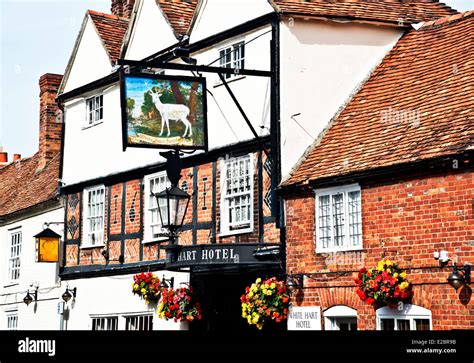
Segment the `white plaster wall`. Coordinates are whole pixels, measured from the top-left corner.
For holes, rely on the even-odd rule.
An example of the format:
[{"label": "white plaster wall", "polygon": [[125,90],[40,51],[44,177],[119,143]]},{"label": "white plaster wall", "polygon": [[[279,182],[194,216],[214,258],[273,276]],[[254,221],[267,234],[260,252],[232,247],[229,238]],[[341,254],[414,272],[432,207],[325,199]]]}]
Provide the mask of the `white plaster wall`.
[{"label": "white plaster wall", "polygon": [[178,42],[170,26],[154,0],[142,0],[139,5],[137,16],[126,53],[126,59],[136,60],[140,60],[155,53]]},{"label": "white plaster wall", "polygon": [[82,38],[78,48],[67,80],[63,92],[67,92],[101,78],[107,76],[111,70],[111,64],[108,56],[95,29],[92,21],[88,15],[86,15],[87,19]]},{"label": "white plaster wall", "polygon": [[[164,161],[158,154],[162,150],[129,148],[124,152],[122,146],[122,131],[119,87],[117,83],[104,91],[104,118],[102,123],[84,129],[86,108],[85,100],[89,95],[66,103],[66,126],[64,150],[63,182],[68,185]],[[208,89],[213,95],[207,93],[208,105],[208,120],[209,150],[255,138],[223,85],[219,85],[219,77],[213,74],[204,74],[207,78]],[[229,84],[259,135],[268,135],[270,123],[270,79],[263,77],[242,77]],[[229,40],[228,45],[241,41],[247,41],[261,35],[258,39],[246,45],[246,69],[270,70],[270,56],[269,51],[271,35],[267,27],[235,39]],[[198,60],[198,64],[208,64],[219,57],[219,49],[223,44],[194,55]],[[167,71],[166,74],[179,74],[192,75],[188,72]]]},{"label": "white plaster wall", "polygon": [[[92,278],[67,281],[71,289],[77,287],[77,295],[76,299],[71,299],[66,306],[66,310],[69,310],[69,317],[64,326],[68,330],[92,330],[92,321],[91,316],[104,316],[119,315],[119,319],[123,319],[121,314],[137,314],[145,312],[153,313],[153,330],[184,330],[188,328],[186,323],[176,323],[172,320],[167,321],[157,317],[156,310],[146,305],[144,301],[132,293],[133,274],[116,276]],[[185,272],[157,271],[151,271],[161,279],[164,274],[167,279],[174,276],[174,288],[186,286],[179,283],[184,282],[189,283],[189,274]]]},{"label": "white plaster wall", "polygon": [[268,2],[268,0],[203,0],[199,13],[194,24],[190,38],[191,42],[195,42],[246,22],[264,15],[274,12],[273,8]]},{"label": "white plaster wall", "polygon": [[[57,263],[36,263],[36,248],[34,236],[42,230],[44,222],[60,222],[64,220],[64,209],[61,208],[0,227],[0,282],[0,329],[6,329],[6,320],[5,311],[17,308],[19,317],[18,330],[59,330],[59,316],[57,312],[57,302],[63,292],[59,284],[58,273],[59,267]],[[20,277],[19,282],[11,286],[7,279],[10,238],[10,230],[20,227],[22,234],[21,260]],[[31,294],[35,289],[30,284],[39,284],[38,301],[27,306],[22,302],[29,288]],[[63,225],[50,225],[51,229],[63,236]]]},{"label": "white plaster wall", "polygon": [[[281,27],[281,122],[282,174],[284,178],[291,169],[357,87],[395,44],[402,33],[399,29],[377,26],[352,23],[345,24],[332,22],[293,19],[292,21],[283,21]],[[300,116],[295,116],[296,122],[290,117],[300,112]]]}]

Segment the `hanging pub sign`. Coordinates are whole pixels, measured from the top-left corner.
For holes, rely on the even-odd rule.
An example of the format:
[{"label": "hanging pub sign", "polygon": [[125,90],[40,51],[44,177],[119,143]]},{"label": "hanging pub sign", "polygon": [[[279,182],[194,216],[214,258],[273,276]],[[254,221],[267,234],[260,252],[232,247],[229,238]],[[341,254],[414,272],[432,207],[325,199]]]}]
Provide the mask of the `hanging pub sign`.
[{"label": "hanging pub sign", "polygon": [[49,228],[46,228],[41,232],[34,236],[36,240],[36,262],[59,262],[59,243],[61,236]]},{"label": "hanging pub sign", "polygon": [[124,150],[128,147],[171,149],[202,149],[207,151],[208,147],[207,132],[207,106],[205,78],[199,77],[170,76],[139,73],[127,73],[121,72],[121,100]]}]

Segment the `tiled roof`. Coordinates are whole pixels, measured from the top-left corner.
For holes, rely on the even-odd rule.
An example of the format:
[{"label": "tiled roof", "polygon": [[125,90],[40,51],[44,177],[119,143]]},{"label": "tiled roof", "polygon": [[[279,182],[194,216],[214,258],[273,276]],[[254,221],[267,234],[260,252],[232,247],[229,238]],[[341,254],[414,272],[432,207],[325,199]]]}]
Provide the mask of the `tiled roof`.
[{"label": "tiled roof", "polygon": [[158,6],[160,7],[177,35],[182,35],[186,34],[188,30],[195,10],[197,5],[197,0],[155,0]]},{"label": "tiled roof", "polygon": [[96,12],[97,11],[88,10],[88,12],[108,54],[112,65],[119,58],[121,49],[125,34],[127,30],[129,22],[127,19],[108,14]]},{"label": "tiled roof", "polygon": [[468,12],[437,20],[424,25],[418,30],[412,30],[401,39],[323,135],[308,151],[306,157],[302,158],[295,171],[282,185],[303,184],[323,178],[339,176],[384,167],[391,167],[401,164],[458,154],[474,149],[474,50],[472,34],[474,34],[474,12]]},{"label": "tiled roof", "polygon": [[340,0],[336,1],[320,0],[273,0],[274,6],[278,12],[295,15],[315,16],[344,18],[392,23],[398,23],[402,20],[404,25],[435,19],[457,13],[457,12],[446,5],[435,0],[384,0],[378,1]]},{"label": "tiled roof", "polygon": [[28,158],[24,158],[17,162],[11,163],[0,169],[0,217],[14,213],[53,199],[57,194],[58,187],[59,167],[60,154],[59,153],[42,169],[37,171],[41,157],[39,152],[33,156]]}]

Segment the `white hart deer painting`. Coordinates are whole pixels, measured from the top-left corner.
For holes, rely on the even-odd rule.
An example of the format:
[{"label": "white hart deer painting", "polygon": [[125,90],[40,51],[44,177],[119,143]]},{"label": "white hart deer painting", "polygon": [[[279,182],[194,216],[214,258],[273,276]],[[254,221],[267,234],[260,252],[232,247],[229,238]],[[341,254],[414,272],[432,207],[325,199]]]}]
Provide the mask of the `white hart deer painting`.
[{"label": "white hart deer painting", "polygon": [[122,108],[125,137],[125,147],[153,147],[158,148],[207,149],[206,87],[204,78],[172,76],[141,75],[123,75],[122,80]]}]

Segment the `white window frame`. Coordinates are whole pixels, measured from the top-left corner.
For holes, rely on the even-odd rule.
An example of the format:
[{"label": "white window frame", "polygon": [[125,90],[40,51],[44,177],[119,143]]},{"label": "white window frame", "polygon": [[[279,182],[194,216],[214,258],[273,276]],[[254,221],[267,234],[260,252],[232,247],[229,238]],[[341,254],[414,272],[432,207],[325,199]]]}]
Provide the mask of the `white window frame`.
[{"label": "white window frame", "polygon": [[[93,248],[106,246],[104,241],[105,235],[105,210],[106,206],[105,189],[105,185],[101,185],[84,189],[83,196],[84,200],[83,205],[83,239],[82,243],[81,248]],[[89,217],[90,219],[89,210],[89,193],[94,192],[100,191],[101,190],[103,191],[102,210],[102,229],[100,230],[98,229],[93,232],[101,232],[101,238],[99,242],[94,244],[91,243],[89,238],[92,232],[89,229]]]},{"label": "white window frame", "polygon": [[[144,181],[144,209],[145,213],[144,218],[144,238],[142,242],[144,244],[158,241],[166,239],[166,237],[153,237],[152,232],[152,217],[150,209],[152,208],[150,200],[152,191],[150,184],[152,180],[166,178],[166,184],[165,188],[170,186],[171,184],[168,179],[165,171],[160,172],[145,176]],[[165,234],[166,230],[162,228],[161,232]],[[162,191],[160,190],[155,190],[155,193]],[[159,212],[157,217],[159,221]],[[160,224],[156,224],[157,226]]]},{"label": "white window frame", "polygon": [[[220,232],[219,236],[223,237],[233,235],[248,233],[254,232],[254,157],[252,153],[226,159],[222,159],[220,165],[220,188],[221,192],[220,209]],[[250,191],[248,194],[250,194],[250,217],[249,226],[240,228],[233,229],[229,226],[228,215],[228,208],[227,199],[233,198],[232,196],[227,196],[225,184],[226,182],[227,170],[230,164],[234,161],[245,158],[249,158]],[[248,193],[239,193],[233,197],[237,197]]]},{"label": "white window frame", "polygon": [[[9,310],[5,311],[5,316],[7,320],[6,323],[6,330],[10,331],[14,331],[18,330],[18,309],[12,309],[14,310]],[[11,323],[13,323],[14,327],[13,328]]]},{"label": "white window frame", "polygon": [[344,320],[352,320],[355,318],[357,324],[357,310],[344,305],[338,305],[330,308],[325,311],[323,315],[324,315],[325,325],[324,324],[325,330],[336,331],[340,330],[338,323]]},{"label": "white window frame", "polygon": [[393,309],[387,306],[380,308],[376,312],[376,330],[382,330],[382,319],[394,319],[394,330],[398,330],[397,320],[410,320],[410,331],[416,331],[416,326],[415,319],[422,319],[429,320],[430,330],[433,330],[432,323],[432,312],[425,308],[416,305],[408,304],[402,304],[403,310],[398,310],[397,308]]},{"label": "white window frame", "polygon": [[[218,48],[219,62],[219,67],[233,68],[244,69],[246,60],[246,44],[244,39],[240,39],[242,40],[237,40]],[[224,74],[224,79],[227,81],[236,79],[239,77],[244,77],[238,73],[237,74],[233,73],[234,74]],[[221,54],[222,51],[226,52],[226,50],[230,49],[230,62],[223,61]],[[243,58],[240,51],[240,56],[237,60],[235,57],[235,53],[238,46],[242,46],[244,51]],[[220,78],[217,83],[217,84],[221,84]],[[238,67],[235,65],[238,61]],[[243,62],[243,67],[241,66]]]},{"label": "white window frame", "polygon": [[[8,284],[18,284],[21,274],[22,235],[22,231],[20,227],[7,231],[9,240],[8,247],[9,248],[8,253],[7,273],[7,277]],[[13,246],[14,238],[15,235],[19,236],[16,247]],[[14,278],[14,271],[18,272]]]},{"label": "white window frame", "polygon": [[[117,319],[116,328],[115,330],[109,330],[112,331],[125,331],[126,327],[127,319],[129,318],[146,316],[151,318],[151,322],[152,328],[151,330],[155,330],[155,320],[154,316],[153,311],[142,311],[138,312],[113,313],[101,314],[90,314],[89,326],[89,330],[93,330],[93,320],[96,319],[112,319]],[[134,331],[133,329],[128,331]],[[140,331],[145,331],[144,329]]]},{"label": "white window frame", "polygon": [[[91,315],[90,318],[90,330],[94,331],[117,331],[120,330],[119,327],[119,320],[120,320],[118,315]],[[94,319],[105,319],[105,323],[108,328],[109,324],[109,319],[116,319],[116,329],[99,329],[101,330],[96,329],[94,330],[93,327],[93,323]]]},{"label": "white window frame", "polygon": [[[85,123],[84,128],[88,128],[94,126],[103,122],[104,116],[104,97],[103,93],[101,93],[85,99],[85,110],[86,108],[85,117]],[[92,100],[93,106],[92,110],[90,107],[90,103]],[[98,106],[99,99],[101,104]],[[92,120],[90,119],[92,113]],[[97,112],[99,112],[99,117],[97,113]]]},{"label": "white window frame", "polygon": [[[363,250],[362,202],[362,194],[360,186],[357,184],[352,184],[350,185],[330,188],[318,189],[314,190],[315,196],[315,235],[316,253],[320,253],[352,251]],[[356,246],[349,246],[349,212],[348,193],[350,192],[360,192],[360,209],[359,213],[360,219],[360,243]],[[344,194],[343,208],[344,210],[344,239],[342,247],[334,247],[334,233],[332,211],[332,196],[340,193]],[[324,248],[320,239],[319,230],[320,225],[318,212],[320,205],[319,197],[329,195],[330,202],[329,207],[331,215],[330,221],[331,235],[331,241],[330,246]]]}]

